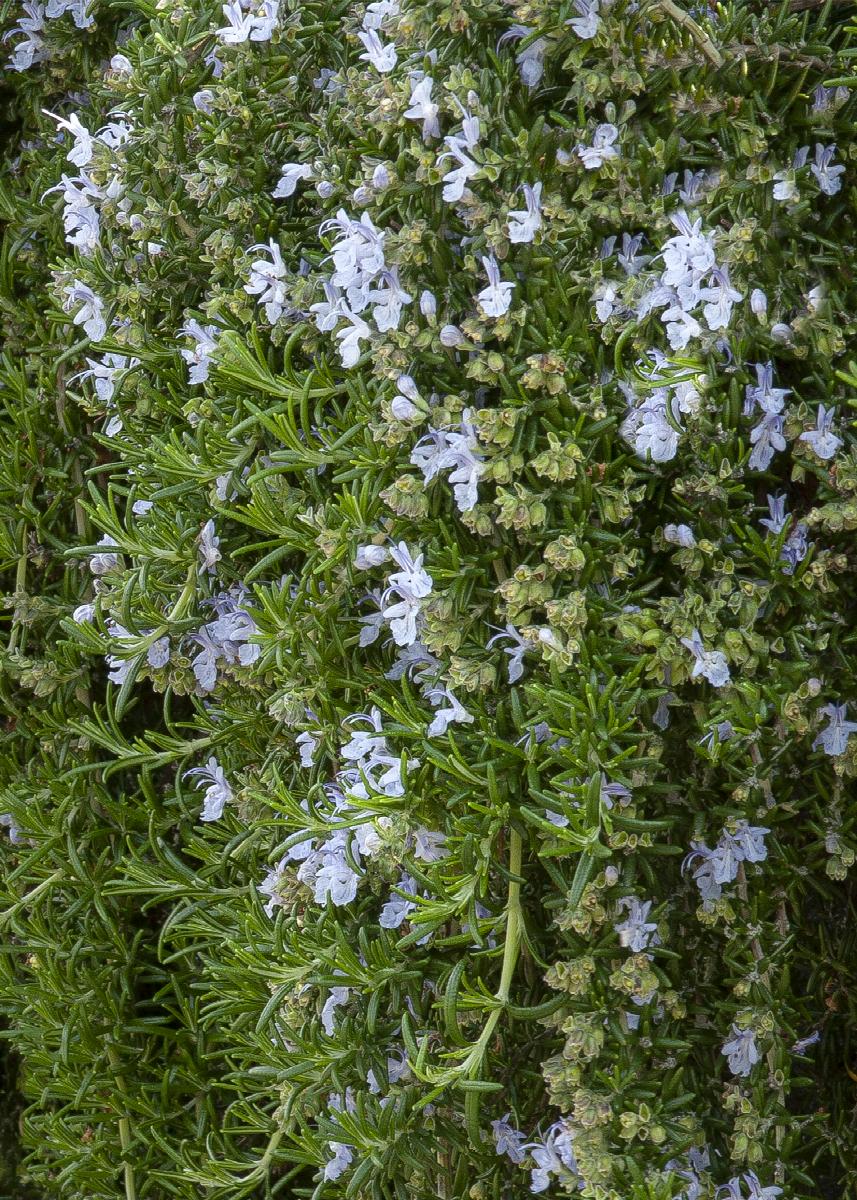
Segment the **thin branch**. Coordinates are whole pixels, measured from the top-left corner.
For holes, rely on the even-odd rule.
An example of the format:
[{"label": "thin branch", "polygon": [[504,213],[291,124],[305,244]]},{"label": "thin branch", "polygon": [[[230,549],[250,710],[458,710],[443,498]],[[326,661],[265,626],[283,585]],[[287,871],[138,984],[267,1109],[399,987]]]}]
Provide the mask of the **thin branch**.
[{"label": "thin branch", "polygon": [[670,17],[677,24],[686,30],[702,52],[709,60],[716,69],[723,66],[724,60],[720,52],[706,33],[690,15],[675,4],[673,0],[655,0],[651,7],[658,9]]}]

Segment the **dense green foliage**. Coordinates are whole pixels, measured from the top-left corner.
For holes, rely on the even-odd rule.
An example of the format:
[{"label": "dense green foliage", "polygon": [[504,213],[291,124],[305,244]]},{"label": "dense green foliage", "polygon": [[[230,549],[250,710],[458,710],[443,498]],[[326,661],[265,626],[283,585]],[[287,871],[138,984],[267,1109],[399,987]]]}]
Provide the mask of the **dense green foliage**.
[{"label": "dense green foliage", "polygon": [[0,200],[0,561],[3,589],[0,896],[0,1008],[24,1104],[8,1191],[87,1200],[267,1196],[498,1200],[539,1192],[611,1200],[831,1198],[846,1194],[857,1158],[854,929],[857,557],[857,366],[848,357],[857,318],[851,25],[846,8],[733,3],[689,14],[668,0],[612,4],[417,0],[369,5],[292,0],[226,13],[199,0],[21,8],[7,2]]}]

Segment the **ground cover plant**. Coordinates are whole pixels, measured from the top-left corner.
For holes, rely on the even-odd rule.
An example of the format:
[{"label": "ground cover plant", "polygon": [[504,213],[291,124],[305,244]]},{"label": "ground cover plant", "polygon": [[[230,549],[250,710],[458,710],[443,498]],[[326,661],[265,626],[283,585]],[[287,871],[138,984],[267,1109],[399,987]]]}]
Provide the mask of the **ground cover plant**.
[{"label": "ground cover plant", "polygon": [[768,1200],[851,1195],[857,1138],[854,1127],[855,593],[857,506],[852,19],[846,6],[739,2],[687,10],[669,1],[461,2],[65,3],[5,3],[0,494],[4,591],[0,1009],[16,1089],[5,1124],[10,1195],[102,1198],[270,1196],[496,1200],[539,1193],[607,1200]]}]

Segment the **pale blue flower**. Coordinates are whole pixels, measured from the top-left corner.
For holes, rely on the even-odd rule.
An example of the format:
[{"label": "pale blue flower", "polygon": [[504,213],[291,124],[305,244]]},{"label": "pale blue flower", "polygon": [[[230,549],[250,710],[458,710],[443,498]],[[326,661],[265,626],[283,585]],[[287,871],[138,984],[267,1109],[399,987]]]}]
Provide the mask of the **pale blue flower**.
[{"label": "pale blue flower", "polygon": [[857,731],[857,723],[850,721],[846,719],[847,707],[844,703],[840,705],[829,703],[819,710],[820,714],[828,716],[829,724],[817,736],[813,743],[813,750],[821,746],[826,754],[833,757],[838,757],[846,752],[848,741],[850,734]]},{"label": "pale blue flower", "polygon": [[815,161],[809,168],[817,181],[821,191],[828,196],[833,196],[841,190],[842,182],[839,177],[846,171],[843,165],[830,166],[836,151],[836,144],[826,147],[816,142],[815,149]]},{"label": "pale blue flower", "polygon": [[834,456],[839,446],[843,444],[842,440],[832,432],[832,424],[835,417],[835,409],[820,404],[818,408],[816,429],[807,431],[799,435],[799,440],[808,444],[820,459],[829,460]]},{"label": "pale blue flower", "polygon": [[513,1163],[520,1164],[526,1156],[526,1152],[523,1147],[526,1140],[525,1135],[509,1123],[509,1115],[508,1111],[504,1116],[491,1122],[492,1131],[497,1155],[506,1155]]},{"label": "pale blue flower", "polygon": [[733,1023],[731,1037],[724,1042],[721,1053],[727,1057],[728,1065],[732,1074],[741,1077],[749,1076],[753,1066],[760,1061],[761,1055],[756,1043],[756,1035],[753,1029],[741,1029],[738,1025]]}]

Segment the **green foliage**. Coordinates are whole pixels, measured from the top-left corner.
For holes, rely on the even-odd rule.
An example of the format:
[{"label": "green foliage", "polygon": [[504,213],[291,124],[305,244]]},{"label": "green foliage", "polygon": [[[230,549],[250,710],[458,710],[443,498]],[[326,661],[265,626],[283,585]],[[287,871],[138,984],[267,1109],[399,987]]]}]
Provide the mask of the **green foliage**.
[{"label": "green foliage", "polygon": [[[541,1188],[594,1200],[707,1198],[732,1179],[734,1198],[842,1196],[853,1185],[854,889],[856,738],[831,753],[826,705],[854,706],[855,402],[854,168],[851,21],[840,8],[734,3],[690,14],[669,2],[607,4],[585,37],[574,4],[421,0],[375,14],[398,61],[382,71],[363,57],[364,9],[342,3],[282,0],[270,36],[226,44],[216,2],[101,5],[83,29],[67,13],[45,20],[35,63],[6,77],[0,275],[0,549],[6,632],[0,652],[0,807],[14,836],[0,846],[0,1005],[25,1098],[19,1183],[46,1197],[500,1200]],[[656,297],[681,209],[697,222],[695,254],[714,253],[738,298],[698,297],[688,338]],[[347,315],[320,310],[349,237],[378,248],[406,294],[395,319],[378,316],[383,297],[348,294],[360,338],[349,356]],[[61,179],[82,169],[96,199],[97,238],[74,244]],[[769,363],[783,416],[766,458],[758,367]],[[101,131],[81,169],[50,113]],[[525,185],[542,185],[531,239],[512,236]],[[714,888],[701,870],[716,845],[745,847]],[[432,77],[435,113],[408,116],[417,69]],[[507,312],[483,298],[490,261],[512,290]],[[756,1056],[744,1072],[722,1047],[746,1030]],[[835,410],[833,452],[813,434],[819,402]],[[284,163],[303,167],[291,194],[273,197]],[[790,516],[777,522],[766,501],[783,491]],[[722,290],[710,262],[692,286]],[[841,179],[815,153],[835,144]],[[376,266],[370,287],[394,290]],[[729,311],[703,318],[702,299]]]}]

